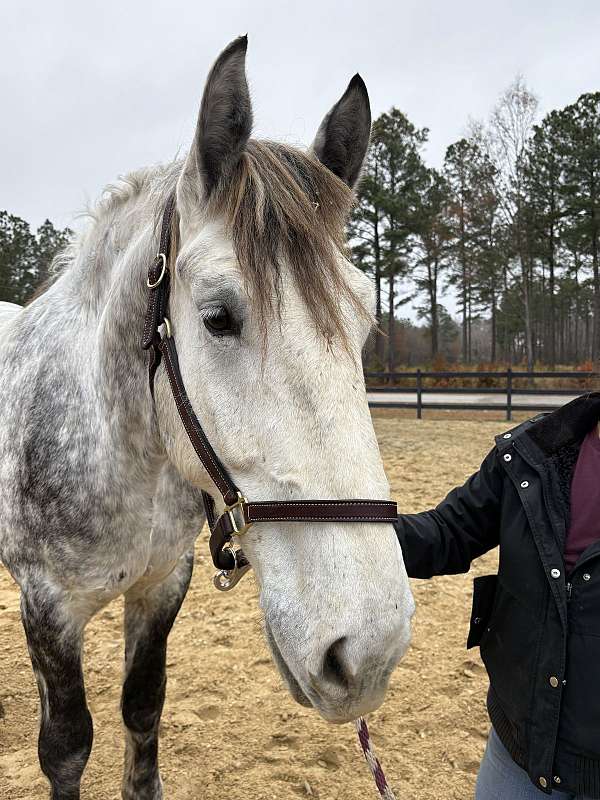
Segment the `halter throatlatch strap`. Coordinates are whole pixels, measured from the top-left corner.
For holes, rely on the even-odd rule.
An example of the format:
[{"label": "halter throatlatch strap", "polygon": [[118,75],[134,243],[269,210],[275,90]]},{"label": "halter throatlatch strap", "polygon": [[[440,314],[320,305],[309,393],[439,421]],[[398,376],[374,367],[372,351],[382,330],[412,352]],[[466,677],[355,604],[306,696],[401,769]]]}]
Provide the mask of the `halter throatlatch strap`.
[{"label": "halter throatlatch strap", "polygon": [[169,198],[164,211],[160,239],[160,250],[149,269],[147,283],[149,291],[142,346],[146,350],[152,349],[149,364],[149,379],[150,391],[154,397],[154,377],[160,363],[164,362],[172,394],[181,420],[195,452],[223,499],[224,511],[218,517],[213,497],[206,492],[202,493],[210,534],[210,548],[213,562],[218,569],[226,571],[247,566],[248,562],[238,550],[237,558],[229,545],[234,535],[242,535],[252,524],[260,522],[357,522],[390,523],[397,519],[396,503],[388,501],[353,499],[341,500],[264,501],[250,502],[245,498],[214,451],[196,416],[186,392],[178,361],[177,352],[168,317],[170,286],[171,231],[175,210],[175,194]]},{"label": "halter throatlatch strap", "polygon": [[161,360],[159,345],[161,340],[159,328],[167,317],[170,288],[170,279],[169,262],[171,246],[171,236],[172,224],[176,201],[174,192],[169,198],[166,204],[162,219],[159,250],[148,271],[147,285],[149,290],[142,343],[142,347],[145,351],[151,348],[149,367],[149,383],[152,396],[154,396],[154,377]]}]

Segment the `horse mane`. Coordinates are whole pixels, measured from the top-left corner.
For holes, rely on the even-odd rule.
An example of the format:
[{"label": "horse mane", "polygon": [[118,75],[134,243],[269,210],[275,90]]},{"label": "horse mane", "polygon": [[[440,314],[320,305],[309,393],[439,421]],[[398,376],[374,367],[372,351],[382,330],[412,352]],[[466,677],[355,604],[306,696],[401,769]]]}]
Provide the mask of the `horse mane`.
[{"label": "horse mane", "polygon": [[[233,173],[224,184],[216,188],[209,199],[208,214],[224,217],[243,278],[260,320],[265,321],[269,314],[280,312],[282,277],[286,266],[320,334],[329,342],[336,336],[347,345],[342,307],[344,298],[364,317],[370,319],[370,314],[348,284],[341,263],[340,255],[347,255],[345,225],[354,197],[352,190],[312,155],[287,145],[264,140],[250,139]],[[118,219],[130,204],[132,213],[146,213],[158,231],[165,204],[175,188],[184,163],[178,160],[165,165],[143,168],[120,178],[118,182],[108,185],[95,205],[83,213],[93,222],[54,258],[49,279],[36,295],[45,290],[61,275],[77,262],[83,250],[96,247],[95,243],[109,232],[113,237],[119,233]]]},{"label": "horse mane", "polygon": [[117,218],[130,202],[137,204],[144,195],[144,208],[148,209],[149,218],[153,219],[155,228],[159,228],[161,215],[168,197],[172,193],[182,168],[182,161],[176,160],[167,164],[142,168],[122,176],[104,188],[95,203],[89,205],[76,216],[80,219],[86,219],[90,222],[81,230],[75,234],[70,242],[55,255],[49,267],[48,275],[24,304],[29,305],[48,290],[64,273],[76,267],[81,258],[86,256],[86,251],[95,252],[94,260],[97,266],[98,254],[104,250],[97,243],[109,228],[115,231],[118,227]]}]

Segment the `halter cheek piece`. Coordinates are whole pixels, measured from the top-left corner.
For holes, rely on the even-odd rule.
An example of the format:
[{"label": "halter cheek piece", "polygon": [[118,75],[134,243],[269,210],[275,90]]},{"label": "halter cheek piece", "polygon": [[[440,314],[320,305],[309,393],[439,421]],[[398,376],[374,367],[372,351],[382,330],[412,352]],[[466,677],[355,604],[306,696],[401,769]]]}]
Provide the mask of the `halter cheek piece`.
[{"label": "halter cheek piece", "polygon": [[242,551],[233,547],[233,536],[244,534],[252,524],[262,522],[358,522],[391,523],[397,519],[396,502],[356,499],[338,500],[265,501],[251,502],[244,497],[213,449],[204,432],[187,396],[178,362],[177,352],[168,317],[170,278],[171,233],[175,208],[174,193],[168,200],[163,214],[159,253],[149,268],[147,284],[149,290],[142,346],[146,350],[150,350],[149,371],[150,392],[154,398],[154,379],[157,368],[163,360],[179,415],[196,454],[223,498],[224,512],[218,517],[213,498],[203,490],[202,495],[210,532],[209,546],[214,565],[219,571],[214,580],[216,588],[230,590],[250,567]]}]

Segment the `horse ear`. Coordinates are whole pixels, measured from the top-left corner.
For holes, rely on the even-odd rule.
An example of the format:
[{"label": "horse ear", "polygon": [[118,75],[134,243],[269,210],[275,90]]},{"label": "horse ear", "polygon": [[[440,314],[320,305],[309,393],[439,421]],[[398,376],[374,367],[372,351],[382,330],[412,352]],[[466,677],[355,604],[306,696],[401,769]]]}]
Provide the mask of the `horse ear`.
[{"label": "horse ear", "polygon": [[334,173],[352,188],[357,183],[368,146],[371,127],[371,116],[369,98],[366,86],[360,75],[356,74],[350,82],[345,92],[324,119],[320,126],[313,144],[312,149],[318,159]]},{"label": "horse ear", "polygon": [[247,36],[242,36],[232,41],[219,56],[211,69],[204,90],[194,140],[185,164],[178,186],[178,195],[188,196],[195,189],[196,198],[206,200],[217,186],[228,177],[240,159],[251,133],[252,123],[252,108],[245,70],[245,61],[247,46]]}]

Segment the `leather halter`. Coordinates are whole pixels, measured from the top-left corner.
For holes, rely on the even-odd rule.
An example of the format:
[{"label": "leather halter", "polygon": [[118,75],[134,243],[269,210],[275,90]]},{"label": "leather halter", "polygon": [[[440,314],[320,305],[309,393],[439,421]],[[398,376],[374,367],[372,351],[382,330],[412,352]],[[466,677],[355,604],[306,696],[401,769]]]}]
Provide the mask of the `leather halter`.
[{"label": "leather halter", "polygon": [[[164,361],[171,389],[179,415],[196,454],[221,495],[225,506],[223,513],[218,517],[212,496],[203,491],[202,495],[210,532],[210,549],[214,565],[227,577],[229,572],[248,569],[248,562],[240,551],[234,549],[231,543],[234,535],[243,535],[252,524],[262,522],[357,522],[390,523],[397,519],[397,507],[395,502],[363,499],[328,500],[269,501],[251,502],[246,499],[236,485],[209,442],[187,396],[179,366],[175,342],[168,317],[170,286],[171,233],[175,215],[175,194],[169,198],[163,213],[159,252],[149,268],[147,284],[149,290],[142,346],[146,350],[150,349],[149,372],[150,390],[154,398],[154,379],[157,368]],[[224,580],[218,588],[227,589],[233,585]]]}]

